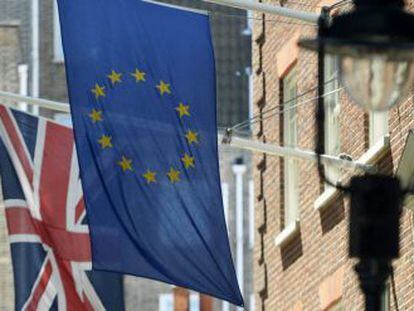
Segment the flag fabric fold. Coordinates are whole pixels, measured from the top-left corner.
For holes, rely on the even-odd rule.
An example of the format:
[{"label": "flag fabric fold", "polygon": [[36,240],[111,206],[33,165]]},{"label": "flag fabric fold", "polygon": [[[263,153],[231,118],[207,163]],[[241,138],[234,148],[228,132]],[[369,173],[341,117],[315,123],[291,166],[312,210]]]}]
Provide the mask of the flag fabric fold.
[{"label": "flag fabric fold", "polygon": [[93,265],[95,269],[114,271],[158,280],[188,288],[220,298],[241,306],[243,301],[238,285],[231,256],[223,210],[218,162],[216,115],[216,88],[214,54],[211,40],[208,15],[146,1],[130,0],[58,0],[70,100],[82,182],[91,232]]},{"label": "flag fabric fold", "polygon": [[4,204],[12,258],[15,295],[15,310],[71,310],[75,311],[88,310],[124,310],[122,275],[96,271],[92,272],[89,230],[87,225],[72,130],[50,121],[10,109],[0,105],[0,175],[1,179],[0,204]]}]

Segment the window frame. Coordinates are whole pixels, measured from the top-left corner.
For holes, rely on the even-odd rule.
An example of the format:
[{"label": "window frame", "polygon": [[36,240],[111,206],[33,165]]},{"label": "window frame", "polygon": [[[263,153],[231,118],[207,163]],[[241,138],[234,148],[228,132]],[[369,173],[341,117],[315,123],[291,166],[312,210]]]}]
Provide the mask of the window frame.
[{"label": "window frame", "polygon": [[59,14],[58,9],[57,2],[58,1],[54,0],[53,5],[53,61],[56,63],[64,63],[64,55],[62,41],[60,25]]},{"label": "window frame", "polygon": [[373,147],[377,142],[385,136],[389,134],[389,113],[388,111],[382,112],[371,112],[373,111],[369,112],[369,147]]},{"label": "window frame", "polygon": [[[336,156],[340,154],[341,150],[341,131],[339,114],[341,110],[339,93],[337,90],[339,89],[338,70],[339,70],[337,57],[327,55],[325,58],[325,66],[324,79],[325,83],[324,89],[324,93],[329,95],[325,96],[325,123],[324,127],[325,131],[325,154]],[[338,166],[330,165],[325,165],[325,173],[328,179],[334,182],[341,178],[341,172]],[[332,187],[325,183],[325,190],[328,190]]]},{"label": "window frame", "polygon": [[173,311],[174,309],[174,295],[171,293],[162,293],[164,294],[159,294],[158,299],[159,307],[158,305],[158,310],[161,311]]},{"label": "window frame", "polygon": [[[282,98],[283,108],[283,113],[282,117],[283,121],[283,145],[289,147],[296,147],[298,140],[297,111],[297,84],[298,80],[297,67],[295,62],[281,79]],[[299,215],[299,190],[298,183],[299,177],[298,160],[291,157],[286,157],[284,160],[284,170],[283,174],[284,182],[284,219],[282,227],[284,229],[297,222]]]}]

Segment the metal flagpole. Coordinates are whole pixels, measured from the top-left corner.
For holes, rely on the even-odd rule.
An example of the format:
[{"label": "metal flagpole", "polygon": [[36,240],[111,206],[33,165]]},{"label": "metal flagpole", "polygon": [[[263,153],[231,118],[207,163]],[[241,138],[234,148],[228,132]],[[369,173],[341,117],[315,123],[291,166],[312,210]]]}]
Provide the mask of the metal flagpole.
[{"label": "metal flagpole", "polygon": [[[263,143],[249,139],[220,134],[219,135],[219,144],[228,145],[233,147],[267,154],[282,157],[291,157],[316,162],[317,160],[317,155],[312,151],[303,150],[296,148],[284,147]],[[18,102],[23,102],[43,108],[50,109],[56,111],[70,113],[70,109],[69,104],[48,100],[19,95],[8,92],[0,91],[0,98],[2,98]],[[355,161],[345,160],[338,157],[327,155],[322,155],[321,160],[323,164],[327,164],[349,169],[359,169],[365,172],[372,172],[376,169],[371,165],[369,165]]]},{"label": "metal flagpole", "polygon": [[[16,94],[8,92],[0,91],[0,98],[2,98],[10,100],[19,102],[23,102],[42,108],[50,109],[56,111],[68,113],[70,113],[70,108],[68,104],[44,99],[37,98],[26,96]],[[12,108],[18,108],[16,107],[12,106],[14,107]]]},{"label": "metal flagpole", "polygon": [[[315,152],[291,147],[284,147],[272,144],[264,143],[250,139],[235,137],[228,137],[222,134],[219,134],[219,140],[221,144],[226,144],[231,146],[237,148],[263,153],[270,155],[289,158],[293,157],[294,158],[311,161],[317,163],[317,155]],[[374,173],[376,170],[374,166],[356,161],[346,160],[339,157],[328,155],[322,155],[321,160],[322,164],[331,165],[349,169],[359,169],[365,172]]]},{"label": "metal flagpole", "polygon": [[320,15],[316,13],[302,11],[269,4],[251,1],[252,0],[202,0],[205,2],[227,6],[245,10],[251,10],[264,13],[273,14],[281,16],[295,19],[303,21],[309,23],[317,25]]}]

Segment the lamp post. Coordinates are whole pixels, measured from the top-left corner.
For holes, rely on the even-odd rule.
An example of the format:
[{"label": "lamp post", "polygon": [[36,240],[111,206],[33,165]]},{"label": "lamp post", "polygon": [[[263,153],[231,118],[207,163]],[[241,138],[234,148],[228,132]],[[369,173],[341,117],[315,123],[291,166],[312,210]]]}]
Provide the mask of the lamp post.
[{"label": "lamp post", "polygon": [[[356,103],[368,110],[385,111],[396,105],[407,96],[414,81],[414,15],[404,11],[404,0],[354,0],[355,8],[350,12],[330,18],[330,8],[323,8],[319,23],[318,38],[301,40],[299,44],[302,48],[318,51],[318,73],[319,79],[318,95],[316,154],[320,155],[324,153],[324,65],[325,53],[338,57],[340,81]],[[399,257],[399,226],[403,193],[398,178],[391,176],[378,174],[352,177],[349,186],[334,185],[351,195],[349,234],[349,256],[360,260],[354,268],[360,279],[360,286],[365,296],[365,310],[381,311],[381,295],[384,290],[386,281],[392,272],[392,260]],[[321,161],[318,161],[318,169],[321,176],[327,183],[334,184],[325,175]]]}]

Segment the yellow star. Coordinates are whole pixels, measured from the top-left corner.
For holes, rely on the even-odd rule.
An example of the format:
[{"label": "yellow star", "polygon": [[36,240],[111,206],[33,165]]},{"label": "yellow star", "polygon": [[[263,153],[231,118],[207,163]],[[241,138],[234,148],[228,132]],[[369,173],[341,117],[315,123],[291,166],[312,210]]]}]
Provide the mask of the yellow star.
[{"label": "yellow star", "polygon": [[101,145],[102,149],[111,148],[113,147],[112,142],[112,138],[111,136],[103,135],[102,136],[98,141],[99,144]]},{"label": "yellow star", "polygon": [[117,73],[113,69],[111,74],[107,76],[111,81],[112,85],[115,85],[117,83],[121,83],[122,81],[121,79],[122,75],[121,73]]},{"label": "yellow star", "polygon": [[95,86],[92,90],[91,88],[91,92],[95,94],[95,98],[98,99],[100,98],[98,97],[105,97],[105,94],[106,96],[104,89],[105,91],[105,87],[104,86],[100,86],[97,84],[95,84]]},{"label": "yellow star", "polygon": [[198,135],[197,133],[190,130],[189,130],[185,136],[189,144],[195,143],[199,143],[198,139]]},{"label": "yellow star", "polygon": [[122,156],[122,160],[117,162],[118,165],[122,168],[123,172],[126,172],[128,170],[133,171],[132,166],[132,160],[127,158],[124,156]]},{"label": "yellow star", "polygon": [[180,118],[182,118],[184,116],[190,116],[190,112],[189,111],[190,107],[189,105],[185,105],[182,103],[180,103],[178,107],[175,108],[175,109],[179,114]]},{"label": "yellow star", "polygon": [[92,122],[95,123],[100,122],[98,121],[103,121],[102,112],[102,110],[99,110],[93,109],[89,115],[89,118],[90,116]]},{"label": "yellow star", "polygon": [[167,173],[167,177],[168,176],[171,183],[179,182],[180,180],[180,171],[176,170],[172,167],[171,167],[169,172]]},{"label": "yellow star", "polygon": [[148,184],[152,183],[156,183],[156,172],[153,172],[149,170],[147,170],[147,172],[142,176],[146,179],[147,183]]},{"label": "yellow star", "polygon": [[146,80],[146,76],[145,78],[146,73],[142,71],[141,71],[138,69],[136,69],[134,73],[131,73],[132,76],[135,77],[137,83],[142,82],[140,81],[145,82]]},{"label": "yellow star", "polygon": [[183,163],[186,169],[191,168],[189,167],[195,168],[194,157],[189,156],[188,154],[184,154],[184,155],[181,159],[181,160]]},{"label": "yellow star", "polygon": [[155,87],[159,90],[161,96],[162,96],[166,93],[171,94],[170,85],[171,84],[165,83],[165,82],[161,80],[159,84]]}]

